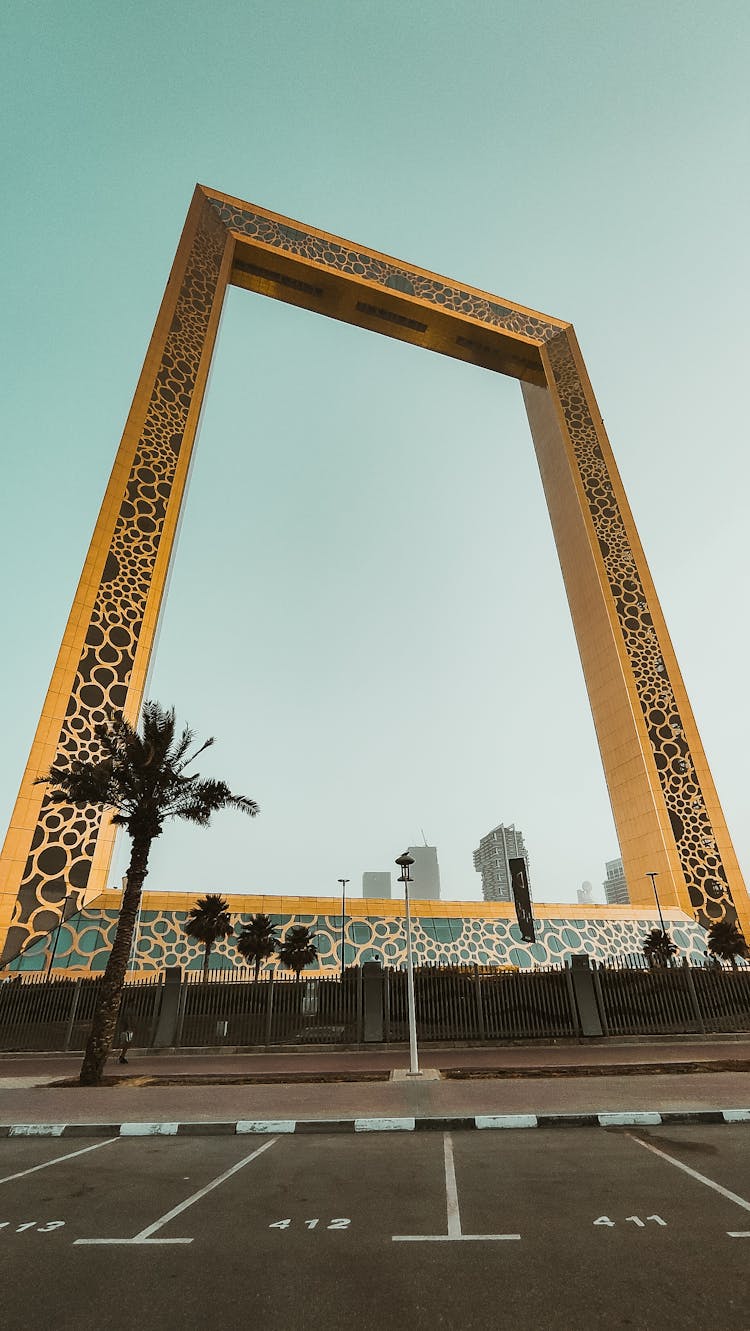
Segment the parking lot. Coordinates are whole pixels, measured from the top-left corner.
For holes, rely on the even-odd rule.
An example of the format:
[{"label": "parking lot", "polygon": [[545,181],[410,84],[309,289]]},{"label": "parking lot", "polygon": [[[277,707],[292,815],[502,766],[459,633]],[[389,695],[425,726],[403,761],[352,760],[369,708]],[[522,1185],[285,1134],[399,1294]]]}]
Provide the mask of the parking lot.
[{"label": "parking lot", "polygon": [[750,1125],[693,1127],[346,1134],[61,1140],[14,1137],[0,1141],[0,1252],[3,1258],[3,1327],[122,1328],[151,1323],[181,1327],[261,1325],[273,1328],[430,1327],[611,1328],[750,1328],[747,1273],[750,1249]]}]

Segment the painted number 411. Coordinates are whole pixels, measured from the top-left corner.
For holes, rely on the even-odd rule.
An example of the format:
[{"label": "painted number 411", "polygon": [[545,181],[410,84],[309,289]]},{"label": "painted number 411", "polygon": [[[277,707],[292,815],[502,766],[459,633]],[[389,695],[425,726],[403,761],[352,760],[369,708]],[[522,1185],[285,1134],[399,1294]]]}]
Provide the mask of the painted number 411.
[{"label": "painted number 411", "polygon": [[[637,1216],[625,1217],[625,1223],[632,1223],[637,1227],[644,1228],[647,1222],[653,1222],[662,1227],[666,1227],[667,1222],[662,1219],[659,1215],[654,1214],[646,1217],[645,1221]],[[594,1226],[615,1227],[616,1222],[612,1220],[607,1216],[601,1216],[593,1221]]]}]

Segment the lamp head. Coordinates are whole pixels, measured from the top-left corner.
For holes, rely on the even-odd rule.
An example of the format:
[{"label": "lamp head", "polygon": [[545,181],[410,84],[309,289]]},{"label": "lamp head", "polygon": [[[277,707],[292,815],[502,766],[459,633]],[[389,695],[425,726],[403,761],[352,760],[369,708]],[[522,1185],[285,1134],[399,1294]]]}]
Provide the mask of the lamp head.
[{"label": "lamp head", "polygon": [[397,881],[407,883],[411,881],[409,870],[414,863],[414,859],[406,850],[402,855],[396,858],[395,862],[401,869],[401,873]]}]

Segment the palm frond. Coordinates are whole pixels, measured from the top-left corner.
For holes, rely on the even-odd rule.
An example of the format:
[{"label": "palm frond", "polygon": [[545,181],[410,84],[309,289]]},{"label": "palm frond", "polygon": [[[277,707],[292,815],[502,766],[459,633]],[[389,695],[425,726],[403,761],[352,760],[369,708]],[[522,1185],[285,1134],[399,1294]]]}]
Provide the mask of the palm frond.
[{"label": "palm frond", "polygon": [[231,808],[255,817],[260,810],[254,800],[233,793],[225,782],[185,772],[185,768],[214,743],[212,738],[191,753],[195,740],[194,732],[187,725],[178,736],[174,708],[167,709],[155,702],[147,702],[143,709],[140,733],[118,713],[107,723],[99,726],[95,732],[101,755],[98,761],[73,759],[67,766],[59,763],[38,780],[47,784],[54,801],[112,809],[114,823],[148,838],[161,835],[165,819],[177,818],[207,827],[213,814],[225,808]]}]

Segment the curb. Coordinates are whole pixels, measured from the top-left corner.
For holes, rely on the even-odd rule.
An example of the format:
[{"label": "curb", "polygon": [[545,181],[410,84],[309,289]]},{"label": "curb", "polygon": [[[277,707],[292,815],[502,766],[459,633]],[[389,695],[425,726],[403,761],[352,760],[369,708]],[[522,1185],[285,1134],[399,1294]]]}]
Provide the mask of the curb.
[{"label": "curb", "polygon": [[23,1137],[131,1137],[278,1134],[439,1131],[590,1127],[607,1128],[641,1126],[750,1123],[750,1108],[738,1109],[710,1109],[675,1111],[634,1111],[551,1114],[484,1115],[448,1117],[423,1117],[290,1120],[248,1120],[205,1122],[138,1122],[73,1124],[43,1123],[0,1125],[0,1138]]}]

